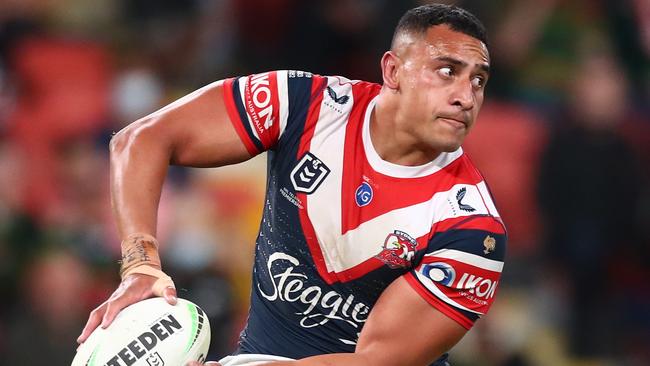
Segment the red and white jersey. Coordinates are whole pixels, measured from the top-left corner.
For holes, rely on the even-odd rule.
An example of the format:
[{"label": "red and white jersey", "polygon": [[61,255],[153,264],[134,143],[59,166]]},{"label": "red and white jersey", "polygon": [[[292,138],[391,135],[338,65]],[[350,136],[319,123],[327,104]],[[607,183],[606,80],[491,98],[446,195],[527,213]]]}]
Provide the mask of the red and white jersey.
[{"label": "red and white jersey", "polygon": [[230,119],[249,152],[253,155],[269,151],[267,193],[260,233],[257,240],[251,306],[248,323],[240,339],[240,353],[262,353],[294,358],[333,352],[352,352],[359,333],[376,299],[392,281],[401,275],[430,304],[468,329],[492,304],[502,269],[506,243],[505,230],[484,179],[461,149],[441,155],[433,161],[420,166],[401,166],[382,160],[373,146],[369,131],[370,118],[381,85],[337,77],[325,77],[297,71],[275,71],[225,80],[224,96]]}]

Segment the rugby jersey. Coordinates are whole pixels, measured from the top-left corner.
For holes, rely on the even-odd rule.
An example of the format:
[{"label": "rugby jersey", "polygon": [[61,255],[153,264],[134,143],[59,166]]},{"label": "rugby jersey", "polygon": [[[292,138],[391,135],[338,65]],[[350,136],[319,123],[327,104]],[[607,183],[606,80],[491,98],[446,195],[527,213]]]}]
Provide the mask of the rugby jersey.
[{"label": "rugby jersey", "polygon": [[[252,156],[268,151],[267,189],[261,225],[256,244],[251,303],[247,324],[240,337],[238,353],[263,353],[298,359],[324,353],[353,352],[358,336],[374,304],[384,289],[398,277],[404,276],[413,289],[434,307],[468,329],[488,310],[494,299],[503,265],[506,243],[506,231],[484,179],[461,148],[453,152],[442,153],[435,160],[420,166],[401,166],[382,160],[372,145],[369,129],[370,119],[381,85],[334,76],[322,76],[300,71],[273,71],[224,81],[224,99],[230,119],[243,143]],[[434,364],[444,365],[445,355]]]}]

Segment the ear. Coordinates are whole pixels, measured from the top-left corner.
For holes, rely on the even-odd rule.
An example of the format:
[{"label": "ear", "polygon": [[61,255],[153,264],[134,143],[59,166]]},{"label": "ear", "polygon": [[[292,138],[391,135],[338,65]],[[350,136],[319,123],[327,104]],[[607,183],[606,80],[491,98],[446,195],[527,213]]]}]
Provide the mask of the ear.
[{"label": "ear", "polygon": [[383,84],[390,89],[397,90],[399,86],[399,66],[401,61],[397,55],[392,51],[386,51],[381,60],[381,66],[382,72]]}]

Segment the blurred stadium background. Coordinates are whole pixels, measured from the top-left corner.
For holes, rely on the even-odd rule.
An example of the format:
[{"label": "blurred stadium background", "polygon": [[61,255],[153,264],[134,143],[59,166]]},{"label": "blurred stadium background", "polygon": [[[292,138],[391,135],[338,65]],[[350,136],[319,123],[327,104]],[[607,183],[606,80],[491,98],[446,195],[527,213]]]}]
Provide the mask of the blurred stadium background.
[{"label": "blurred stadium background", "polygon": [[[128,123],[215,79],[275,69],[296,69],[380,82],[379,61],[400,15],[419,1],[361,0],[304,1],[296,0],[0,0],[0,366],[67,365],[72,360],[78,336],[90,310],[103,301],[118,284],[117,263],[119,244],[109,207],[107,146],[110,136]],[[508,258],[498,298],[490,314],[452,352],[453,365],[650,365],[650,32],[650,0],[495,0],[491,1],[454,1],[477,14],[489,29],[493,71],[483,112],[465,147],[490,182],[510,234]],[[199,302],[210,315],[213,329],[212,359],[231,351],[246,314],[253,246],[263,201],[265,157],[221,170],[172,168],[161,202],[159,231],[165,267],[175,277],[180,295]]]}]

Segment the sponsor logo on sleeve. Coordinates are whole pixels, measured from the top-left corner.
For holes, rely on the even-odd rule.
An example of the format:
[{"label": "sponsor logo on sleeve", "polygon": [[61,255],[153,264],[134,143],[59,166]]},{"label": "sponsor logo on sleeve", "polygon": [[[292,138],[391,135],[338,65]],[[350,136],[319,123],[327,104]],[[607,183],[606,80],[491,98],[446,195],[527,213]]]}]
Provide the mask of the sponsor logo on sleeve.
[{"label": "sponsor logo on sleeve", "polygon": [[293,187],[296,192],[302,192],[306,194],[311,194],[317,189],[330,172],[330,169],[318,158],[313,154],[307,151],[292,171],[290,177]]},{"label": "sponsor logo on sleeve", "polygon": [[439,261],[424,264],[418,269],[417,274],[427,288],[444,301],[459,308],[480,314],[486,313],[494,298],[498,285],[499,272],[484,269],[464,263],[455,261],[449,261],[443,258],[434,258]]},{"label": "sponsor logo on sleeve", "polygon": [[423,265],[422,272],[428,278],[445,286],[450,286],[454,281],[456,277],[456,273],[453,267],[447,263],[441,262],[436,262]]},{"label": "sponsor logo on sleeve", "polygon": [[277,99],[277,95],[272,94],[272,90],[277,90],[277,81],[269,72],[250,76],[245,91],[245,99],[246,109],[258,133],[262,133],[270,128],[275,122],[276,114],[279,110]]}]

